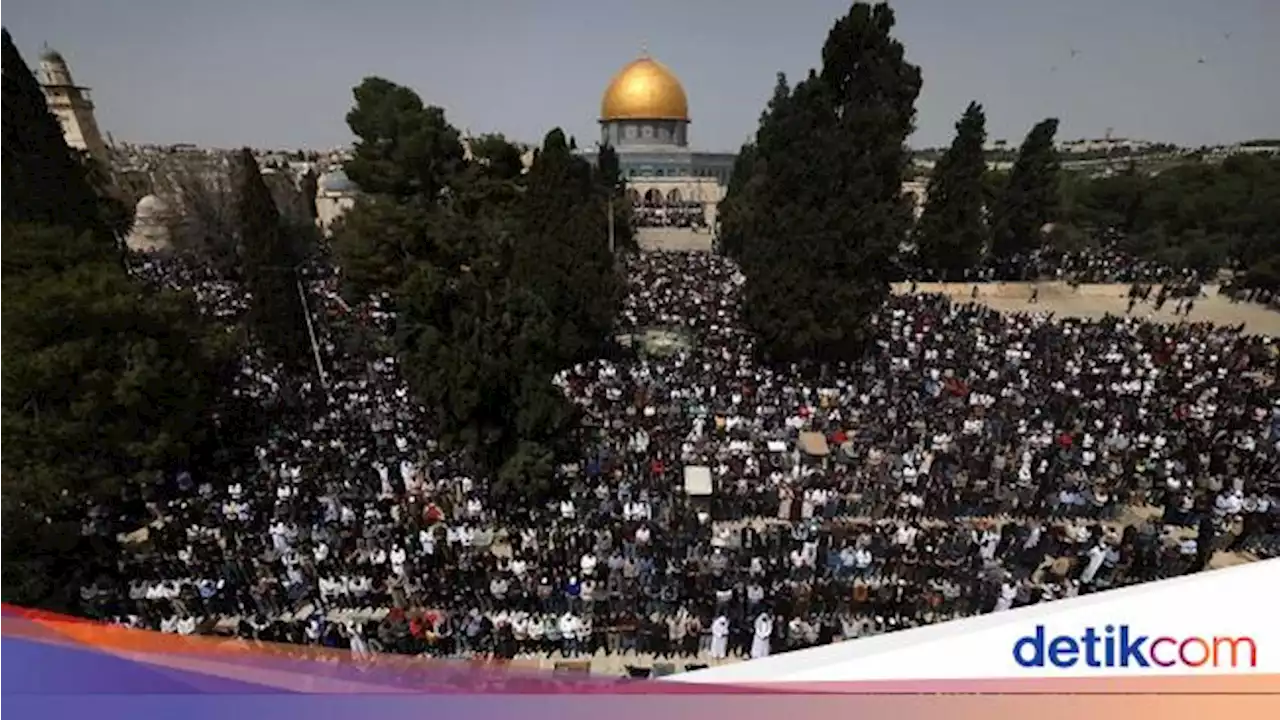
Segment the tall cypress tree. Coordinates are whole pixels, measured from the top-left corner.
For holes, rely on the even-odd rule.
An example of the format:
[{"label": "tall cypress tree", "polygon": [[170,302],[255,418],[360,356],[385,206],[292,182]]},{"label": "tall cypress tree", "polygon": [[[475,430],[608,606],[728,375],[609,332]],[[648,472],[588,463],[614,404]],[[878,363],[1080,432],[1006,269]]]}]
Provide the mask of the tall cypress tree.
[{"label": "tall cypress tree", "polygon": [[589,164],[571,152],[563,132],[557,128],[549,132],[530,170],[522,211],[522,231],[514,249],[513,277],[541,298],[557,321],[560,356],[565,362],[575,360],[599,350],[608,338],[622,290],[608,245],[607,206],[596,187]]},{"label": "tall cypress tree", "polygon": [[857,3],[832,27],[822,51],[823,65],[787,95],[779,90],[757,133],[757,147],[764,174],[754,206],[755,222],[744,238],[743,267],[747,277],[746,318],[759,335],[763,351],[776,360],[838,361],[858,354],[868,340],[870,318],[888,296],[890,260],[911,226],[911,210],[901,197],[901,185],[909,159],[904,144],[913,127],[915,101],[921,84],[919,68],[905,61],[903,45],[891,36],[895,14],[886,4]]},{"label": "tall cypress tree", "polygon": [[313,222],[317,220],[318,216],[317,204],[318,184],[318,177],[314,169],[309,168],[303,175],[300,180],[299,187],[306,209],[307,215]]},{"label": "tall cypress tree", "polygon": [[622,175],[619,158],[611,145],[606,144],[600,147],[597,159],[596,174],[598,184],[607,201],[612,199],[615,250],[620,253],[634,250],[636,246],[631,220],[633,212],[626,197],[626,180]]},{"label": "tall cypress tree", "polygon": [[238,235],[246,282],[251,295],[250,320],[256,332],[278,360],[290,365],[299,366],[306,362],[309,340],[306,328],[305,310],[298,289],[301,258],[289,234],[284,231],[281,219],[270,191],[262,176],[257,162],[250,150],[246,147],[237,155],[235,169],[235,198]]},{"label": "tall cypress tree", "polygon": [[985,117],[981,106],[973,101],[956,125],[956,135],[951,145],[939,160],[930,179],[927,201],[916,231],[916,242],[921,263],[935,272],[940,279],[951,281],[962,280],[964,271],[973,266],[982,252],[988,236],[983,207],[983,179],[986,168],[983,148],[985,143]]},{"label": "tall cypress tree", "polygon": [[778,152],[777,144],[783,139],[771,135],[777,124],[770,119],[781,112],[792,95],[786,74],[779,71],[776,75],[773,93],[759,120],[759,128],[755,142],[744,143],[735,159],[725,197],[719,207],[719,242],[721,252],[735,259],[746,268],[753,260],[746,253],[758,246],[748,241],[755,231],[756,209],[768,204],[762,193],[765,166],[764,159],[768,154]]},{"label": "tall cypress tree", "polygon": [[116,245],[99,212],[99,200],[88,180],[86,170],[66,144],[57,121],[49,110],[40,86],[16,47],[8,30],[2,30],[3,91],[3,152],[0,212],[4,221],[14,223],[34,223],[67,227],[76,231],[68,237],[77,237],[80,233],[91,232],[101,243],[100,251],[106,256],[114,254]]},{"label": "tall cypress tree", "polygon": [[150,518],[114,516],[106,538],[81,534],[85,505],[118,498],[123,487],[187,465],[197,472],[211,460],[209,409],[231,364],[224,332],[208,333],[189,293],[155,292],[129,277],[85,170],[68,150],[33,77],[6,31],[3,35],[4,117],[3,138],[3,422],[3,600],[63,612],[78,610],[80,587],[115,569],[115,532],[132,530]]},{"label": "tall cypress tree", "polygon": [[[605,240],[604,197],[587,162],[570,154],[563,134],[550,138],[539,169],[524,173],[520,150],[496,135],[473,139],[470,162],[465,160],[459,135],[438,107],[426,107],[412,90],[374,77],[355,88],[356,104],[346,118],[358,140],[355,158],[345,168],[364,194],[335,237],[335,254],[343,268],[345,285],[360,299],[370,292],[389,293],[397,312],[395,343],[415,399],[428,409],[444,444],[461,451],[498,480],[493,491],[539,502],[550,488],[556,457],[565,455],[575,410],[550,381],[565,353],[561,335],[586,325],[579,310],[553,316],[542,296],[581,309],[574,292],[592,293],[598,279],[616,284]],[[526,276],[517,267],[538,268]],[[581,245],[590,233],[596,244]]]},{"label": "tall cypress tree", "polygon": [[1035,250],[1040,247],[1043,226],[1055,218],[1059,202],[1060,165],[1054,142],[1059,120],[1050,117],[1035,125],[1021,145],[1017,159],[996,205],[992,228],[992,251],[998,257],[1006,257]]},{"label": "tall cypress tree", "polygon": [[741,262],[746,235],[751,225],[751,211],[756,200],[753,196],[756,186],[755,179],[757,175],[757,153],[755,143],[748,142],[743,144],[735,158],[724,200],[719,204],[719,238],[720,252]]}]

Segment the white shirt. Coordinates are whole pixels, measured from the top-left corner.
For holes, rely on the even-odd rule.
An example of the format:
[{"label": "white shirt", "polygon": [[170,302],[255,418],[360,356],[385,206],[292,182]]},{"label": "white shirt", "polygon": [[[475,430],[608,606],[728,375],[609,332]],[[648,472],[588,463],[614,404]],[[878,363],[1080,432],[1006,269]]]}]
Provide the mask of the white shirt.
[{"label": "white shirt", "polygon": [[559,627],[562,638],[568,639],[571,638],[576,638],[579,626],[579,621],[577,617],[570,613],[566,613],[559,619]]}]

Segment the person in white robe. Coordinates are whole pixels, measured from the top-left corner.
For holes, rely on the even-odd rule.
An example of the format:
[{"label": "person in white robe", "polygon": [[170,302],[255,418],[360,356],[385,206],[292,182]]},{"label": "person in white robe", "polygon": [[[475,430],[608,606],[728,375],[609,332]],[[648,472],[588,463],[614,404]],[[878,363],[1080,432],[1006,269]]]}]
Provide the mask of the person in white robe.
[{"label": "person in white robe", "polygon": [[1099,544],[1091,548],[1088,552],[1088,562],[1084,569],[1080,578],[1081,584],[1088,585],[1092,583],[1106,556],[1106,549]]},{"label": "person in white robe", "polygon": [[362,630],[357,623],[349,622],[346,624],[349,636],[351,652],[355,659],[359,661],[371,658],[372,654],[363,636]]},{"label": "person in white robe", "polygon": [[994,612],[1001,612],[1011,609],[1016,598],[1017,592],[1017,586],[1011,582],[1006,582],[1001,585],[1000,593],[994,608]]},{"label": "person in white robe", "polygon": [[770,640],[773,629],[773,619],[768,613],[761,613],[755,620],[755,627],[754,637],[751,650],[751,659],[757,659],[767,657],[770,653]]},{"label": "person in white robe", "polygon": [[723,659],[727,657],[728,644],[728,639],[730,627],[729,620],[725,615],[721,614],[714,619],[711,628],[711,633],[710,658],[718,660]]}]

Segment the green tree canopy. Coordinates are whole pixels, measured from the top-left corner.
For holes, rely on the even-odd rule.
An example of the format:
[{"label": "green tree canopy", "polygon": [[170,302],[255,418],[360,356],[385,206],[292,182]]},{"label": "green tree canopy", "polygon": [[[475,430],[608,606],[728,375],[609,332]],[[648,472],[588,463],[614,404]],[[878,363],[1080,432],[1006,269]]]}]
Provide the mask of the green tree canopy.
[{"label": "green tree canopy", "polygon": [[[344,165],[348,176],[362,189],[362,197],[334,230],[333,248],[338,264],[343,268],[345,292],[357,298],[376,292],[394,293],[407,278],[417,261],[447,262],[469,252],[455,245],[453,238],[432,233],[433,217],[445,200],[465,205],[478,197],[482,205],[492,199],[497,183],[488,167],[467,166],[458,130],[447,123],[443,109],[425,106],[414,91],[380,78],[366,78],[354,91],[356,102],[346,119],[357,138],[355,156]],[[481,156],[499,146],[495,138],[480,142]]]},{"label": "green tree canopy", "polygon": [[1018,156],[994,208],[992,227],[992,250],[996,256],[1005,257],[1038,249],[1041,243],[1043,225],[1057,218],[1060,166],[1053,140],[1058,126],[1058,119],[1048,118],[1034,126],[1021,145]]},{"label": "green tree canopy", "polygon": [[270,191],[261,174],[259,166],[251,150],[244,148],[237,156],[234,169],[237,233],[246,284],[251,296],[249,319],[255,333],[277,359],[289,366],[300,367],[307,361],[309,344],[304,307],[299,292],[299,270],[303,259],[296,237],[286,230]]},{"label": "green tree canopy", "polygon": [[490,133],[475,138],[470,141],[470,149],[474,159],[488,177],[498,180],[513,182],[518,180],[524,172],[523,153],[521,149],[506,139],[502,134]]},{"label": "green tree canopy", "polygon": [[911,209],[901,196],[901,185],[909,157],[904,144],[913,127],[914,105],[921,83],[919,68],[905,61],[903,45],[891,36],[895,13],[885,4],[857,3],[833,25],[822,50],[823,66],[789,92],[782,77],[764,115],[756,139],[758,192],[753,193],[750,226],[743,230],[741,262],[748,281],[745,291],[747,320],[759,335],[764,353],[778,361],[815,360],[825,362],[851,358],[861,351],[868,336],[870,317],[887,298],[890,261],[912,224]]},{"label": "green tree canopy", "polygon": [[318,176],[314,169],[310,168],[301,176],[299,184],[299,189],[306,207],[307,214],[313,223],[318,219],[318,214],[316,202],[318,191]]},{"label": "green tree canopy", "polygon": [[1280,159],[1244,154],[1227,158],[1219,164],[1197,161],[1185,162],[1155,174],[1143,173],[1131,165],[1118,173],[1097,177],[1078,176],[1063,184],[1064,219],[1096,243],[1113,244],[1135,255],[1153,258],[1177,267],[1194,267],[1209,273],[1226,266],[1242,271],[1246,285],[1268,288],[1277,287],[1264,279],[1273,275],[1270,269],[1280,255]]},{"label": "green tree canopy", "polygon": [[401,198],[418,197],[434,200],[457,178],[464,164],[464,153],[459,132],[446,121],[444,110],[438,107],[426,107],[414,91],[381,78],[369,77],[354,89],[355,105],[346,118],[349,127],[359,139],[355,144],[353,158],[344,165],[348,177],[365,192]]},{"label": "green tree canopy", "polygon": [[983,150],[986,138],[984,114],[980,105],[973,101],[956,125],[957,133],[951,145],[938,161],[930,178],[927,200],[915,234],[918,254],[923,264],[934,271],[941,279],[952,281],[963,279],[964,272],[977,262],[988,240],[988,233],[984,212],[984,191],[983,180],[986,168]]},{"label": "green tree canopy", "polygon": [[622,174],[620,162],[615,149],[610,145],[606,144],[601,146],[597,157],[596,172],[597,183],[605,197],[612,200],[614,244],[616,251],[620,253],[635,251],[636,241],[632,224],[633,210],[626,196],[626,181]]},{"label": "green tree canopy", "polygon": [[[755,203],[754,197],[759,185],[757,179],[763,179],[764,171],[757,168],[757,154],[755,144],[749,142],[743,144],[735,158],[725,197],[718,207],[720,250],[730,257],[741,259],[746,236],[751,225],[751,211]],[[780,81],[785,85],[785,76],[780,75]]]},{"label": "green tree canopy", "polygon": [[555,462],[572,440],[574,410],[550,381],[563,362],[599,347],[607,338],[620,288],[606,243],[608,183],[572,150],[563,133],[553,130],[527,173],[519,150],[500,136],[483,136],[470,141],[470,162],[462,159],[456,133],[438,109],[424,108],[413,92],[381,80],[368,80],[356,90],[357,107],[347,116],[361,148],[347,171],[366,193],[335,231],[334,247],[348,292],[358,297],[387,292],[397,311],[395,342],[411,388],[446,444],[463,449],[499,482],[495,491],[533,500],[549,490]]},{"label": "green tree canopy", "polygon": [[109,565],[111,546],[80,535],[79,521],[86,504],[111,497],[127,485],[181,467],[195,467],[210,455],[213,426],[209,409],[231,368],[230,335],[205,326],[189,294],[151,291],[128,276],[87,172],[68,150],[27,67],[4,32],[4,128],[3,323],[6,335],[3,368],[3,592],[5,601],[59,610],[73,609],[82,579]]},{"label": "green tree canopy", "polygon": [[562,131],[557,128],[549,132],[530,170],[521,210],[520,236],[514,247],[513,270],[516,281],[542,299],[555,320],[558,354],[562,362],[579,360],[599,350],[607,342],[623,289],[608,246],[608,221],[606,197],[596,182],[589,162],[572,153]]}]

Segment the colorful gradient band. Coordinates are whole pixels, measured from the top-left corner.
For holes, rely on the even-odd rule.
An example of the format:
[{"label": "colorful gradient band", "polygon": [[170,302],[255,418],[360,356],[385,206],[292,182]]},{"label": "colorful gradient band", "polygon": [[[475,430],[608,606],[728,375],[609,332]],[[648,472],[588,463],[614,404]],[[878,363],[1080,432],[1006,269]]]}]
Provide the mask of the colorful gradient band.
[{"label": "colorful gradient band", "polygon": [[203,637],[183,637],[114,627],[5,606],[3,610],[3,705],[19,713],[15,718],[178,718],[184,720],[304,717],[308,720],[357,717],[398,718],[516,718],[520,720],[667,720],[677,718],[772,720],[795,717],[990,720],[1005,718],[1119,720],[1153,717],[1163,720],[1280,717],[1280,675],[1109,678],[1011,679],[956,681],[847,682],[721,686],[596,678],[568,679],[511,665],[434,661],[403,657],[381,657],[373,664],[358,664],[345,652],[312,648],[298,658],[298,647],[264,647]]}]

